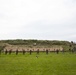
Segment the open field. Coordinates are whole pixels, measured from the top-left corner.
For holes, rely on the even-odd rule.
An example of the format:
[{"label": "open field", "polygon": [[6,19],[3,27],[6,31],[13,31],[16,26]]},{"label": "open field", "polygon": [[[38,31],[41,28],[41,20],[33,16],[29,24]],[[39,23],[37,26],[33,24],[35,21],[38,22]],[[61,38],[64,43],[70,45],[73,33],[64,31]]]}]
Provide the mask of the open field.
[{"label": "open field", "polygon": [[[55,54],[57,53],[49,53],[48,55],[44,52],[45,53],[40,52],[38,56],[35,52],[30,55],[29,53],[27,53],[24,55],[21,54],[23,53],[20,53],[17,55],[13,53],[11,55],[7,54],[8,55],[2,54],[0,56],[0,75],[76,75],[76,54],[68,53],[67,52],[63,54],[64,53]],[[38,57],[38,58],[36,57],[37,55]]]}]

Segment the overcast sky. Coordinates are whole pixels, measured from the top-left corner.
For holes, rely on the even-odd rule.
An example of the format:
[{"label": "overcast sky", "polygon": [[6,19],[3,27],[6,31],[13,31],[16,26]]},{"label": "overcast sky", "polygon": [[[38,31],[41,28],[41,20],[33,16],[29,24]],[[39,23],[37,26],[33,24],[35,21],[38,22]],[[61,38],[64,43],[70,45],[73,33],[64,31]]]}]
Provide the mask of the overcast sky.
[{"label": "overcast sky", "polygon": [[52,40],[63,40],[72,41],[76,41],[76,0],[0,0],[0,39],[35,39]]}]

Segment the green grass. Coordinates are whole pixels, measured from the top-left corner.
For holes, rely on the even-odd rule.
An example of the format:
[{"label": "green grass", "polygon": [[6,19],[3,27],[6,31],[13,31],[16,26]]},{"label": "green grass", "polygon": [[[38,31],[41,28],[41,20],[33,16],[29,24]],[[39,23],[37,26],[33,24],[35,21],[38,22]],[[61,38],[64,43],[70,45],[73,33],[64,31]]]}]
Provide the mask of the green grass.
[{"label": "green grass", "polygon": [[[8,53],[7,55],[3,54],[0,55],[0,75],[76,75],[76,54],[68,53],[63,53],[65,54],[59,53],[60,54],[53,53],[49,53],[47,56],[45,53],[41,53],[38,55],[35,53],[34,52],[31,56],[29,53],[27,53],[24,55],[23,56],[20,52],[18,55],[15,55],[14,53],[10,55]],[[38,57],[39,58],[36,58],[36,54]]]}]

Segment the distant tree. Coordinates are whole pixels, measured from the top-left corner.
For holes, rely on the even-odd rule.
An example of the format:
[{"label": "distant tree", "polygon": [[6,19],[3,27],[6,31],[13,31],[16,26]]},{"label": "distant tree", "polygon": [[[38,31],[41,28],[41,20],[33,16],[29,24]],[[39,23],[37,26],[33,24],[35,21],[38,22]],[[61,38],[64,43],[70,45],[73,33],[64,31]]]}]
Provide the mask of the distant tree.
[{"label": "distant tree", "polygon": [[72,47],[72,44],[68,45],[71,47]]},{"label": "distant tree", "polygon": [[69,52],[71,52],[71,48],[69,48]]},{"label": "distant tree", "polygon": [[73,41],[71,41],[71,44],[73,44]]}]

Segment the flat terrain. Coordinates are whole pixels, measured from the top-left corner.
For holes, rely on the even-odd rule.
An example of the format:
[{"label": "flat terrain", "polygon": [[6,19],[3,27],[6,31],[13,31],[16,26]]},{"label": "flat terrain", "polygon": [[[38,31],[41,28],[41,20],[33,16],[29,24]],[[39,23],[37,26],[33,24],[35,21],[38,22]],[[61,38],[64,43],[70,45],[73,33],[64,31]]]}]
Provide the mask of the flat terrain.
[{"label": "flat terrain", "polygon": [[69,53],[63,53],[65,54],[61,53],[58,54],[54,53],[49,53],[48,55],[44,52],[45,53],[40,52],[38,56],[35,52],[30,55],[29,53],[27,53],[24,55],[21,54],[23,53],[19,53],[17,56],[15,53],[10,54],[12,55],[6,54],[8,55],[2,54],[0,56],[0,75],[76,75],[76,54],[74,53],[75,54]]}]

